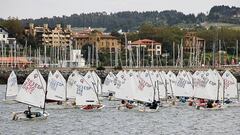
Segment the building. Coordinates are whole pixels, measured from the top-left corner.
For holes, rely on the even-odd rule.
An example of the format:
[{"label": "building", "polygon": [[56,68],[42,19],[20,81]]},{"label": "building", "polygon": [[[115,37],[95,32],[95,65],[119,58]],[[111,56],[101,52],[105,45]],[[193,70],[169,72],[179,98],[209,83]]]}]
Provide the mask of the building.
[{"label": "building", "polygon": [[36,26],[35,27],[33,23],[30,23],[28,28],[25,29],[25,34],[29,36],[31,36],[36,39],[38,43],[42,45],[53,46],[66,46],[70,44],[70,42],[72,34],[71,25],[67,25],[66,28],[61,27],[61,25],[59,24],[55,25],[57,26],[53,28],[52,29],[48,27],[48,24],[44,24],[43,27]]},{"label": "building", "polygon": [[99,51],[109,50],[110,47],[113,52],[116,49],[120,49],[121,47],[121,45],[119,41],[116,37],[112,36],[109,34],[105,33],[89,28],[75,33],[73,37],[76,42],[76,48],[81,48],[86,45],[92,45],[96,47]]},{"label": "building", "polygon": [[71,53],[70,58],[70,60],[60,61],[59,60],[58,66],[61,67],[72,67],[70,68],[77,67],[84,67],[85,65],[85,60],[82,55],[81,52],[81,50],[71,50],[70,55]]},{"label": "building", "polygon": [[200,53],[203,49],[205,42],[205,40],[201,38],[197,37],[196,32],[189,32],[185,34],[184,39],[184,52],[191,52],[189,51],[195,52],[200,51]]},{"label": "building", "polygon": [[0,26],[0,46],[2,44],[7,45],[5,44],[10,45],[16,44],[16,38],[10,37],[9,38],[9,34],[8,30],[3,27]]},{"label": "building", "polygon": [[32,63],[33,62],[29,61],[26,57],[0,57],[0,64],[1,66],[10,67],[15,67],[24,68],[28,66],[28,65]]},{"label": "building", "polygon": [[143,40],[139,40],[131,42],[130,42],[129,46],[131,46],[133,48],[145,48],[147,51],[150,56],[153,52],[153,55],[161,55],[162,53],[162,44],[157,42],[153,40],[147,39],[141,39]]},{"label": "building", "polygon": [[8,33],[6,29],[0,26],[0,42],[4,44],[8,44]]}]

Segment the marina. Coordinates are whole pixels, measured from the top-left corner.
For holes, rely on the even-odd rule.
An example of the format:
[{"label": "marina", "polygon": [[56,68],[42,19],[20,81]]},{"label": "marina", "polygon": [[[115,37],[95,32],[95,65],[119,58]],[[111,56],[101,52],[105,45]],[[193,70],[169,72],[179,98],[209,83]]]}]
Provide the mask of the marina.
[{"label": "marina", "polygon": [[26,1],[2,1],[0,16],[0,135],[240,135],[240,59],[239,52],[240,30],[240,3],[236,0],[227,1],[221,0],[213,2],[208,0],[197,1],[185,0],[157,1],[137,0],[115,1],[110,0],[70,1],[28,0]]}]

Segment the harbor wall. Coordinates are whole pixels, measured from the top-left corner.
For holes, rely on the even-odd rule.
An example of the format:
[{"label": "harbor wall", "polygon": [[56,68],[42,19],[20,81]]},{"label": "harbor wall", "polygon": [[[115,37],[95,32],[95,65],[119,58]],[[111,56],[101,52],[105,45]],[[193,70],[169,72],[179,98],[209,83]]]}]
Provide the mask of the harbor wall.
[{"label": "harbor wall", "polygon": [[[88,71],[95,71],[102,80],[102,83],[109,72],[112,72],[116,74],[120,71],[118,68],[118,70],[114,68],[106,67],[105,70],[96,70],[96,68],[33,68],[21,69],[1,68],[0,71],[0,84],[6,84],[7,82],[7,80],[12,70],[14,70],[17,76],[18,82],[18,84],[22,84],[28,75],[35,69],[39,69],[40,72],[43,76],[46,81],[47,81],[48,75],[50,71],[54,72],[57,70],[59,70],[67,81],[68,76],[73,72],[71,71],[77,70],[81,75],[85,75],[87,72]],[[229,66],[225,67],[223,66],[221,67],[196,67],[186,67],[182,68],[176,67],[155,67],[127,68],[123,68],[123,70],[130,70],[139,71],[143,71],[147,69],[150,70],[159,71],[163,71],[167,72],[170,70],[174,72],[177,76],[177,74],[179,70],[184,70],[189,71],[192,73],[193,73],[198,70],[205,71],[211,68],[212,69],[214,69],[218,70],[221,75],[226,71],[224,70],[230,70],[237,79],[239,83],[240,81],[240,68],[239,66],[235,66],[233,67]]]}]

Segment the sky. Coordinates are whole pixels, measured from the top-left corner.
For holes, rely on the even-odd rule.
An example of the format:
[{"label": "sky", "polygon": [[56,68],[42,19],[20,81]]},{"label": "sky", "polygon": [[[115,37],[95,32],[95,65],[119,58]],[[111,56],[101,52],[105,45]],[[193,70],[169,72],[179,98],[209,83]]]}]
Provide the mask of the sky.
[{"label": "sky", "polygon": [[35,18],[45,17],[60,16],[64,15],[69,16],[72,14],[88,13],[93,12],[102,12],[104,11],[108,13],[113,13],[121,11],[155,11],[172,10],[176,10],[182,12],[186,14],[192,13],[197,14],[201,12],[208,13],[211,8],[216,5],[224,5],[240,7],[240,0],[0,0],[1,5],[0,8],[0,17],[5,19],[9,17],[9,16],[14,17],[18,17],[19,19],[30,18],[37,19]]}]

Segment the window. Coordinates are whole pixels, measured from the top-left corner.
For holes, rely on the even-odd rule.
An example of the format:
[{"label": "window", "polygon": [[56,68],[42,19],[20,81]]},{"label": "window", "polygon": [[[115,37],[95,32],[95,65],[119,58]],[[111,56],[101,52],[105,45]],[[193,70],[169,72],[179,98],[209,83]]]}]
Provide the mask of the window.
[{"label": "window", "polygon": [[5,38],[5,35],[3,35],[3,38]]}]

